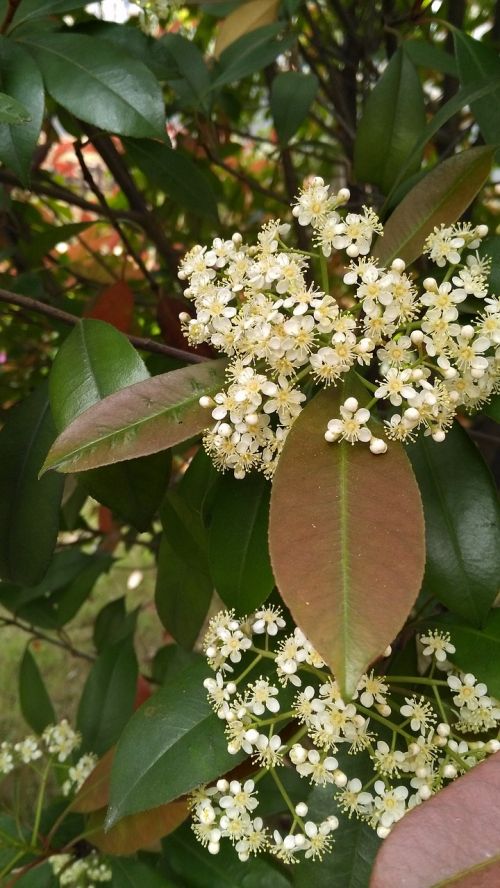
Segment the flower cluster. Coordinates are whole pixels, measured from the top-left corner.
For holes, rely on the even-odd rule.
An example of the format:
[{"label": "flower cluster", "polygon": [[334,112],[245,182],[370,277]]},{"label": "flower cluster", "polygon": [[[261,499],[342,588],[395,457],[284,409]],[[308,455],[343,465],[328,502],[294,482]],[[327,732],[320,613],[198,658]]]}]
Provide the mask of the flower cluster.
[{"label": "flower cluster", "polygon": [[101,860],[97,852],[93,851],[85,858],[76,858],[69,854],[58,854],[50,857],[49,861],[53,874],[58,877],[60,886],[73,886],[73,888],[94,888],[95,883],[111,882],[112,878],[112,872],[109,866]]},{"label": "flower cluster", "polygon": [[67,796],[78,791],[95,767],[98,758],[92,754],[84,754],[73,764],[69,764],[70,759],[81,743],[81,735],[71,727],[66,719],[62,719],[59,723],[47,727],[43,732],[41,738],[30,735],[15,743],[5,741],[0,744],[0,775],[6,775],[13,771],[17,766],[29,765],[36,762],[44,756],[48,756],[52,761],[55,767],[63,766],[66,774],[66,779],[62,786],[63,795]]},{"label": "flower cluster", "polygon": [[[326,441],[366,442],[375,455],[386,451],[388,440],[412,441],[419,429],[441,443],[459,407],[472,411],[485,402],[499,387],[500,300],[487,294],[489,261],[475,252],[488,231],[485,225],[472,227],[469,223],[437,228],[427,239],[424,250],[441,278],[426,277],[420,285],[400,258],[383,268],[369,253],[374,235],[384,234],[374,210],[364,207],[362,213],[344,212],[350,193],[344,188],[334,195],[319,176],[305,183],[291,211],[300,225],[311,226],[318,252],[306,255],[284,243],[290,225],[271,220],[259,231],[256,245],[246,245],[238,232],[228,240],[216,238],[209,248],[197,245],[183,258],[178,275],[187,285],[184,295],[194,303],[195,315],[181,313],[182,328],[191,345],[206,342],[230,357],[227,386],[213,397],[203,396],[199,402],[211,412],[213,423],[205,437],[205,446],[219,470],[231,469],[238,479],[255,467],[271,478],[289,430],[315,388],[344,383],[358,387],[325,429]],[[344,273],[330,293],[327,262],[333,250],[345,252]],[[472,318],[461,324],[459,310],[466,299],[472,302]],[[321,273],[321,287],[311,282],[310,255]],[[367,402],[359,403],[364,389]]]},{"label": "flower cluster", "polygon": [[[407,811],[426,800],[448,783],[499,748],[500,707],[474,675],[459,673],[447,658],[456,652],[448,633],[436,630],[418,638],[424,676],[394,676],[373,670],[361,676],[352,700],[345,702],[334,676],[299,628],[281,638],[285,623],[279,608],[268,607],[240,620],[231,612],[221,612],[211,620],[205,640],[206,660],[216,675],[204,681],[210,703],[224,725],[229,753],[245,752],[253,764],[252,776],[244,781],[222,778],[213,785],[200,787],[190,795],[194,833],[211,854],[217,854],[224,837],[233,844],[241,862],[265,849],[287,863],[297,862],[301,856],[318,860],[333,847],[333,834],[343,814],[366,821],[383,839]],[[302,798],[292,800],[280,777],[293,770],[313,787],[323,787],[331,802],[331,813],[319,820],[311,816],[308,788]],[[289,815],[288,830],[284,836],[282,815],[277,824],[266,823],[259,814],[258,782],[268,777],[275,781]],[[391,657],[390,647],[383,656]]]}]

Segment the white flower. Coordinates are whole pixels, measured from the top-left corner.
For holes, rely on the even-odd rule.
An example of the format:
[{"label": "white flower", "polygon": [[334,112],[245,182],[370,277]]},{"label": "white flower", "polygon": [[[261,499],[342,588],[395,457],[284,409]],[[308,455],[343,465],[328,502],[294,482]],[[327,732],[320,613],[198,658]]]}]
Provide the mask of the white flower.
[{"label": "white flower", "polygon": [[27,764],[38,759],[42,756],[42,752],[39,747],[36,738],[33,736],[29,736],[14,745],[14,750],[21,762]]},{"label": "white flower", "polygon": [[465,240],[463,236],[454,236],[453,228],[442,225],[436,228],[427,238],[424,247],[424,252],[428,254],[430,259],[440,267],[444,267],[447,262],[456,266],[460,261],[461,255],[460,251],[465,246]]},{"label": "white flower", "polygon": [[323,785],[334,782],[333,777],[333,773],[338,767],[338,761],[332,756],[322,757],[317,749],[308,751],[307,760],[296,765],[296,769],[299,774],[304,777],[309,777],[312,783]]},{"label": "white flower", "polygon": [[49,753],[57,756],[58,762],[64,762],[81,743],[81,735],[71,727],[65,718],[59,724],[48,726],[44,731],[42,737]]},{"label": "white flower", "polygon": [[450,640],[450,633],[438,630],[434,630],[425,635],[421,635],[419,639],[424,648],[422,652],[424,656],[434,656],[436,660],[442,662],[446,661],[448,654],[454,654],[457,650]]},{"label": "white flower", "polygon": [[387,700],[386,696],[389,690],[389,686],[384,681],[384,677],[375,675],[373,670],[368,674],[363,674],[358,683],[354,698],[355,700],[359,695],[360,703],[367,708],[372,707],[375,702],[382,704],[386,704]]},{"label": "white flower", "polygon": [[0,774],[6,775],[11,772],[14,768],[14,758],[12,752],[12,746],[7,741],[3,741],[0,746]]},{"label": "white flower", "polygon": [[229,794],[221,797],[219,801],[220,806],[230,817],[244,813],[247,811],[253,811],[258,805],[258,800],[254,794],[255,786],[253,780],[247,780],[242,786],[240,782],[234,780],[229,783]]},{"label": "white flower", "polygon": [[487,686],[483,683],[477,683],[474,674],[468,673],[459,677],[455,675],[451,675],[447,677],[447,681],[450,688],[455,694],[453,698],[454,703],[459,707],[465,707],[470,710],[476,710],[480,703],[480,699],[487,694]]},{"label": "white flower", "polygon": [[402,818],[405,812],[405,801],[408,796],[408,790],[406,786],[401,785],[391,789],[386,787],[383,780],[375,781],[374,788],[377,794],[374,798],[374,820],[383,827],[388,828],[394,823]]},{"label": "white flower", "polygon": [[339,223],[336,227],[335,235],[332,240],[332,245],[337,249],[345,249],[348,256],[354,258],[360,255],[365,255],[369,252],[373,236],[376,233],[382,234],[382,227],[378,218],[374,211],[368,207],[363,207],[364,212],[363,215],[350,213],[346,217],[344,222]]},{"label": "white flower", "polygon": [[417,698],[414,696],[410,698],[405,698],[405,704],[400,707],[400,713],[405,717],[410,719],[410,726],[412,731],[424,731],[432,724],[436,721],[436,715],[430,703],[423,697]]},{"label": "white flower", "polygon": [[72,791],[76,793],[83,785],[96,766],[98,760],[96,756],[92,754],[84,754],[77,762],[74,766],[70,767],[68,773],[68,778],[64,783],[62,789],[63,795],[67,796]]},{"label": "white flower", "polygon": [[370,418],[370,412],[365,408],[358,408],[358,401],[354,398],[348,398],[346,402],[340,408],[341,418],[333,419],[328,422],[325,438],[328,442],[334,442],[338,440],[345,440],[352,444],[357,441],[366,442],[370,441],[372,434],[370,430],[366,425]]},{"label": "white flower", "polygon": [[395,367],[391,367],[385,375],[385,382],[380,384],[374,393],[375,397],[379,399],[389,399],[390,403],[396,406],[401,405],[403,398],[408,399],[416,397],[416,390],[409,384],[411,380],[412,376],[410,369],[400,370]]},{"label": "white flower", "polygon": [[278,688],[270,684],[269,681],[261,677],[248,687],[249,695],[246,704],[253,714],[259,716],[263,715],[266,709],[272,713],[276,713],[280,710],[280,706],[279,702],[276,698],[279,692]]},{"label": "white flower", "polygon": [[286,624],[282,616],[282,612],[280,608],[272,606],[261,609],[254,614],[254,621],[252,625],[252,631],[256,634],[266,634],[270,636],[274,636],[278,634],[279,630],[285,628]]}]

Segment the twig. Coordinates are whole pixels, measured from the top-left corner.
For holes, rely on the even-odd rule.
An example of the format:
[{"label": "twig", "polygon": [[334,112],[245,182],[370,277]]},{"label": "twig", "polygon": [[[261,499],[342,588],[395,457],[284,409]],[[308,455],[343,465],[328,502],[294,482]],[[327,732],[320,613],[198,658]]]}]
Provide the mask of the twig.
[{"label": "twig", "polygon": [[[111,223],[120,237],[126,249],[145,278],[156,293],[160,290],[159,285],[151,273],[147,268],[141,256],[135,249],[131,241],[119,223],[117,219],[111,219]],[[78,139],[74,143],[74,148],[82,173],[84,179],[92,192],[96,197],[102,209],[106,212],[109,208],[105,196],[95,181],[83,155],[82,144]]]},{"label": "twig", "polygon": [[[81,319],[77,316],[29,297],[0,288],[0,301],[21,307],[27,310],[50,317],[63,323],[72,326],[76,325]],[[155,353],[171,357],[190,363],[200,363],[206,361],[206,357],[199,355],[157,342],[151,339],[128,335],[127,337],[133,346],[139,350]]]},{"label": "twig", "polygon": [[91,655],[76,648],[70,642],[66,642],[47,635],[34,627],[27,624],[23,623],[16,619],[12,619],[0,616],[0,626],[9,626],[17,628],[29,634],[34,638],[44,641],[63,649],[75,656],[93,663],[96,658]]},{"label": "twig", "polygon": [[0,27],[0,33],[3,34],[5,33],[12,22],[18,7],[20,4],[21,0],[9,0],[7,10],[3,21]]}]

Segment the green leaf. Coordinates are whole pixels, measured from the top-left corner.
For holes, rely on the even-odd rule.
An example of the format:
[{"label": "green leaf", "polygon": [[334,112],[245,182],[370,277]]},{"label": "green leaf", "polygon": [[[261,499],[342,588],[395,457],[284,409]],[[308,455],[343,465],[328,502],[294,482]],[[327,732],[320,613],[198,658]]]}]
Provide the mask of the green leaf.
[{"label": "green leaf", "polygon": [[29,54],[11,40],[0,37],[0,85],[11,96],[25,106],[29,119],[21,126],[12,126],[7,122],[0,124],[0,160],[17,175],[25,186],[28,181],[32,157],[38,141],[44,112],[44,92],[43,81],[39,70]]},{"label": "green leaf", "polygon": [[188,823],[177,830],[162,842],[164,857],[170,869],[190,888],[265,888],[288,888],[291,884],[286,874],[272,860],[261,857],[252,857],[244,863],[240,862],[234,849],[226,842],[222,841],[219,854],[210,856],[197,840]]},{"label": "green leaf", "polygon": [[[498,826],[500,815],[500,754],[496,753],[474,767],[423,804],[418,806],[394,825],[390,835],[381,845],[371,876],[370,888],[401,888],[402,871],[411,875],[406,880],[408,888],[424,886],[435,888],[494,888],[500,884],[500,840]],[[449,841],[452,834],[458,841]]]},{"label": "green leaf", "polygon": [[21,711],[27,723],[37,734],[41,734],[47,725],[55,723],[57,719],[48,693],[36,662],[28,647],[26,647],[20,666],[19,677],[19,699]]},{"label": "green leaf", "polygon": [[138,167],[152,184],[163,191],[171,199],[187,210],[199,216],[217,220],[218,215],[216,198],[207,177],[192,158],[163,144],[126,139],[125,146],[129,157],[134,165]]},{"label": "green leaf", "polygon": [[467,150],[451,157],[439,164],[411,189],[384,225],[384,235],[377,240],[373,253],[383,265],[388,265],[394,258],[399,257],[410,263],[420,256],[426,238],[436,226],[443,224],[449,225],[457,221],[478,193],[488,177],[491,167],[494,151],[491,147],[480,147]]},{"label": "green leaf", "polygon": [[55,435],[55,430],[48,403],[47,388],[45,383],[29,397],[9,412],[0,434],[0,487],[2,494],[0,501],[0,576],[15,583],[31,586],[41,579],[47,569],[56,543],[59,526],[59,510],[63,487],[63,480],[54,475],[38,479],[38,475],[44,459]]},{"label": "green leaf", "polygon": [[[398,175],[399,171],[425,126],[425,110],[423,94],[418,74],[412,62],[401,47],[392,57],[387,67],[366,101],[356,137],[354,155],[354,168],[357,179],[378,185],[383,193],[388,193]],[[410,175],[419,169],[421,156],[417,156],[406,174]]]},{"label": "green leaf", "polygon": [[486,414],[496,422],[500,424],[500,395],[495,395],[491,400],[483,409]]},{"label": "green leaf", "polygon": [[98,653],[102,653],[107,647],[133,635],[137,621],[138,609],[127,614],[125,595],[106,604],[99,612],[95,620],[93,630],[93,639],[94,645]]},{"label": "green leaf", "polygon": [[[69,223],[57,226],[52,225],[48,228],[44,227],[42,231],[38,231],[31,229],[29,233],[29,239],[21,239],[19,243],[19,248],[24,259],[31,265],[39,265],[44,256],[51,252],[58,243],[69,241],[76,236],[87,229],[93,222],[80,222],[78,223]],[[27,58],[32,62],[31,57],[27,54]]]},{"label": "green leaf", "polygon": [[30,121],[31,117],[29,112],[25,106],[10,95],[0,92],[0,124],[21,125]]},{"label": "green leaf", "polygon": [[202,655],[193,651],[188,651],[176,644],[170,643],[158,649],[156,652],[152,662],[152,677],[156,683],[162,684],[184,670],[192,663],[203,659]]},{"label": "green leaf", "polygon": [[236,481],[232,475],[222,477],[216,487],[210,531],[209,542],[210,567],[217,592],[225,604],[241,615],[250,612],[262,604],[268,598],[274,586],[274,580],[268,552],[268,536],[270,485],[262,475],[249,475],[242,481]]},{"label": "green leaf", "polygon": [[59,888],[59,880],[53,873],[50,864],[46,863],[29,870],[18,879],[17,884],[18,888]]},{"label": "green leaf", "polygon": [[209,707],[203,682],[208,673],[206,662],[193,664],[169,681],[135,712],[120,739],[112,768],[110,802],[106,827],[111,827],[126,815],[150,809],[171,801],[202,783],[210,781],[232,768],[243,759],[243,755],[232,756],[227,751],[227,744],[219,719]]},{"label": "green leaf", "polygon": [[318,90],[318,81],[315,75],[292,71],[288,71],[277,75],[273,80],[271,92],[271,109],[276,129],[280,143],[285,144],[289,142],[305,119]]},{"label": "green leaf", "polygon": [[86,470],[158,452],[197,435],[210,424],[210,414],[198,404],[200,395],[217,393],[224,380],[225,359],[201,363],[159,375],[116,392],[80,415],[56,440],[45,462],[43,470],[56,468],[64,472]]},{"label": "green leaf", "polygon": [[209,569],[206,534],[200,514],[176,491],[170,491],[161,510],[163,530],[159,554],[155,601],[159,618],[175,640],[189,650],[196,640],[204,622],[213,592],[213,584]]},{"label": "green leaf", "polygon": [[118,740],[133,711],[138,671],[137,661],[131,639],[127,638],[105,648],[92,667],[84,687],[77,713],[77,727],[83,738],[83,750],[102,755]]},{"label": "green leaf", "polygon": [[361,673],[379,656],[401,628],[417,596],[424,568],[424,529],[421,502],[411,467],[402,447],[392,441],[385,456],[375,458],[368,448],[343,442],[332,445],[325,441],[324,432],[329,420],[337,415],[346,393],[338,390],[324,389],[304,408],[289,434],[279,461],[272,487],[269,534],[271,561],[279,591],[294,619],[330,667],[347,698],[352,696]]},{"label": "green leaf", "polygon": [[481,257],[490,257],[492,261],[488,284],[488,288],[490,292],[496,293],[500,292],[500,236],[493,235],[486,238],[481,244],[478,250]]},{"label": "green leaf", "polygon": [[221,53],[214,80],[211,86],[211,90],[217,90],[226,84],[235,82],[260,70],[271,64],[278,55],[288,49],[295,41],[296,37],[290,36],[282,40],[276,39],[278,34],[283,30],[283,23],[276,23],[257,28],[243,35],[233,42]]},{"label": "green leaf", "polygon": [[14,27],[16,28],[25,22],[35,20],[46,16],[66,13],[81,8],[86,5],[86,0],[22,0],[14,16]]},{"label": "green leaf", "polygon": [[441,620],[431,622],[433,626],[442,627],[450,632],[451,639],[456,649],[456,653],[448,657],[463,673],[472,672],[480,681],[484,681],[487,685],[489,694],[500,700],[500,674],[498,668],[500,653],[500,608],[492,608],[481,629],[472,626],[451,615],[447,615]]},{"label": "green leaf", "polygon": [[22,41],[34,54],[41,68],[47,90],[60,105],[81,119],[108,132],[139,137],[157,137],[162,139],[165,131],[165,120],[163,100],[159,85],[149,69],[133,57],[125,57],[122,51],[108,42],[82,35],[62,33],[44,33],[40,31],[25,36]]},{"label": "green leaf", "polygon": [[[127,338],[111,325],[98,320],[86,319],[77,325],[62,345],[54,361],[49,380],[52,411],[58,430],[62,431],[79,415],[108,395],[150,377],[147,368]],[[89,472],[82,481],[89,494],[139,530],[146,530],[164,495],[170,471],[171,458],[169,453],[163,453]]]},{"label": "green leaf", "polygon": [[488,470],[477,449],[463,429],[456,422],[443,443],[438,444],[423,436],[407,448],[421,492],[425,515],[427,556],[424,583],[426,589],[453,612],[477,627],[482,624],[497,594],[500,571],[500,523],[496,493]]},{"label": "green leaf", "polygon": [[175,888],[172,883],[159,873],[141,861],[133,859],[129,857],[113,857],[111,861],[111,866],[113,877],[111,884],[112,888],[147,888]]},{"label": "green leaf", "polygon": [[[153,51],[154,63],[160,80],[167,80],[172,88],[178,95],[184,105],[188,107],[195,107],[200,106],[207,111],[206,96],[210,83],[210,75],[200,50],[193,41],[179,34],[166,33],[155,44]],[[163,75],[159,72],[163,69]]]},{"label": "green leaf", "polygon": [[[453,33],[458,70],[461,86],[466,87],[475,81],[482,80],[487,81],[500,77],[500,59],[497,50],[478,41],[457,29],[453,29]],[[492,95],[475,101],[471,103],[471,110],[478,123],[482,135],[486,143],[496,144],[500,143],[500,113],[499,109],[500,95],[500,84]]]},{"label": "green leaf", "polygon": [[416,66],[431,69],[453,77],[458,77],[457,65],[454,57],[439,46],[422,39],[409,39],[404,42],[404,51]]}]

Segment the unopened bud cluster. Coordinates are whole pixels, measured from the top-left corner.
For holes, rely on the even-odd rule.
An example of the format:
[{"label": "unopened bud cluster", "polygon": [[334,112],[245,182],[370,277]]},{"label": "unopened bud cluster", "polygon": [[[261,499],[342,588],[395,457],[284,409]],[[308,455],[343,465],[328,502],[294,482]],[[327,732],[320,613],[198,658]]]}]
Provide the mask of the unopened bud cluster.
[{"label": "unopened bud cluster", "polygon": [[[254,766],[250,778],[243,780],[221,778],[213,785],[199,787],[190,797],[195,835],[211,854],[217,854],[223,839],[231,841],[241,861],[266,850],[288,864],[304,858],[319,859],[332,849],[334,833],[339,824],[338,816],[356,817],[370,824],[382,839],[407,812],[499,748],[500,704],[488,695],[486,684],[477,681],[474,675],[457,672],[447,658],[456,652],[447,632],[432,631],[417,640],[427,676],[393,676],[372,670],[361,676],[352,700],[346,703],[334,676],[299,628],[282,638],[285,622],[279,609],[270,606],[239,620],[232,611],[220,613],[211,620],[205,642],[205,653],[215,676],[204,681],[210,703],[224,725],[229,753],[245,752]],[[305,785],[303,797],[291,799],[279,775],[293,768],[309,785],[322,787],[331,794],[332,812],[318,822],[309,815],[309,788]],[[258,781],[269,775],[275,782],[289,816],[287,831],[283,834],[283,815],[279,820],[279,828],[259,815]]]},{"label": "unopened bud cluster", "polygon": [[69,854],[62,854],[52,855],[49,860],[53,874],[58,877],[59,886],[73,886],[73,888],[94,888],[97,883],[109,883],[112,879],[112,872],[110,868],[94,850],[84,858],[76,858]]},{"label": "unopened bud cluster", "polygon": [[[349,396],[324,432],[327,441],[363,442],[377,455],[386,452],[388,440],[412,441],[419,430],[441,443],[459,407],[472,411],[486,402],[499,386],[500,300],[488,295],[487,284],[490,262],[475,252],[488,232],[486,226],[467,223],[438,228],[427,238],[424,250],[441,280],[428,276],[420,285],[401,258],[382,268],[370,254],[374,234],[384,234],[374,210],[364,207],[362,214],[343,211],[350,195],[345,187],[334,195],[319,176],[306,182],[291,210],[300,225],[311,226],[317,250],[312,263],[323,268],[322,287],[309,283],[312,271],[309,256],[283,242],[290,226],[277,220],[266,223],[250,247],[237,232],[230,240],[215,239],[209,248],[197,244],[183,259],[178,276],[188,284],[184,295],[194,303],[195,316],[183,312],[180,317],[185,335],[193,346],[206,342],[230,357],[227,388],[199,402],[210,411],[213,423],[205,438],[205,446],[219,470],[231,469],[238,479],[255,467],[271,478],[290,427],[318,387],[356,384],[367,389],[365,402]],[[327,259],[335,250],[345,253],[344,272],[331,294],[327,281]],[[458,307],[467,300],[476,300],[471,318],[461,324]],[[339,298],[351,308],[340,309]]]}]

